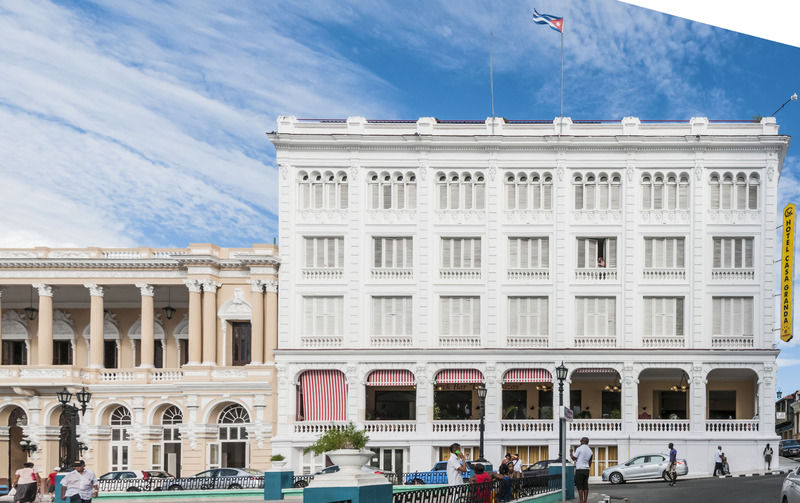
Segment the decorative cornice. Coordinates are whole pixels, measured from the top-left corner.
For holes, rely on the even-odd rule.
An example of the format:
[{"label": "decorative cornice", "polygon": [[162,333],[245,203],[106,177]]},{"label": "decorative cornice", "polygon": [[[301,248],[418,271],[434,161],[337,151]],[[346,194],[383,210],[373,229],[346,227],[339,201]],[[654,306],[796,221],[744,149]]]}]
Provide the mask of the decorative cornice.
[{"label": "decorative cornice", "polygon": [[97,284],[91,283],[85,283],[84,286],[85,287],[90,290],[90,296],[95,296],[102,297],[104,296],[104,292],[103,287]]},{"label": "decorative cornice", "polygon": [[32,285],[32,287],[36,288],[40,297],[53,297],[53,287],[42,283],[37,283]]},{"label": "decorative cornice", "polygon": [[135,286],[140,289],[140,292],[142,296],[146,296],[153,297],[154,295],[154,286],[146,283],[135,283]]}]

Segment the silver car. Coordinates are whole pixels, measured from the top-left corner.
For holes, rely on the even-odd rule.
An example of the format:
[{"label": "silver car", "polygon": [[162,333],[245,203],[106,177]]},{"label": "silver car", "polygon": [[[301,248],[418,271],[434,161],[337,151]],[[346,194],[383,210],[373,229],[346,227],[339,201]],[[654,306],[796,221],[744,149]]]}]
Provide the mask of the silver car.
[{"label": "silver car", "polygon": [[800,503],[800,466],[799,468],[792,470],[783,482],[781,493],[781,503]]},{"label": "silver car", "polygon": [[[669,464],[668,457],[661,454],[647,454],[634,457],[622,464],[610,467],[604,470],[602,474],[603,481],[609,481],[613,484],[620,484],[630,480],[634,480],[654,478],[663,478],[668,481],[666,470]],[[676,472],[678,476],[685,476],[688,472],[688,465],[685,459],[677,459]]]}]

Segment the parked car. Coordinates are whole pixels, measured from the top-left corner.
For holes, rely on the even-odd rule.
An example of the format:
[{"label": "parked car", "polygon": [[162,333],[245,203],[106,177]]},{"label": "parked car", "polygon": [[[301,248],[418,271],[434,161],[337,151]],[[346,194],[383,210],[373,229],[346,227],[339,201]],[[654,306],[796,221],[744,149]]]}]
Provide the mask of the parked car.
[{"label": "parked car", "polygon": [[98,478],[98,483],[99,487],[102,492],[117,492],[121,491],[134,492],[152,490],[160,490],[163,484],[162,479],[172,479],[175,477],[165,471],[157,470],[119,470],[105,473]]},{"label": "parked car", "polygon": [[780,441],[779,448],[779,456],[788,457],[795,457],[800,456],[800,444],[797,440],[793,439],[785,439]]},{"label": "parked car", "polygon": [[[447,461],[441,461],[436,463],[431,470],[427,471],[407,473],[405,476],[405,485],[411,485],[438,484],[447,484],[447,475],[446,471],[447,465]],[[462,477],[466,483],[473,474],[472,463],[477,461],[466,461],[468,469]],[[487,471],[493,471],[493,465],[489,463],[482,463]]]},{"label": "parked car", "polygon": [[[549,466],[552,465],[561,464],[561,460],[557,460],[542,460],[528,466],[523,469],[522,472],[523,477],[529,477],[549,475]],[[566,463],[571,465],[571,462]]]},{"label": "parked car", "polygon": [[[669,464],[667,456],[662,454],[648,454],[634,457],[622,464],[606,468],[602,473],[602,480],[609,481],[613,484],[620,484],[630,480],[635,480],[651,478],[663,478],[668,481],[668,475],[666,471]],[[678,476],[685,476],[688,472],[688,464],[685,459],[677,459],[676,472]]]},{"label": "parked car", "polygon": [[781,493],[781,503],[800,503],[800,466],[799,468],[792,470],[783,482]]},{"label": "parked car", "polygon": [[204,471],[189,477],[173,479],[162,485],[161,488],[166,490],[223,489],[263,488],[264,480],[264,471],[246,468],[219,468]]}]

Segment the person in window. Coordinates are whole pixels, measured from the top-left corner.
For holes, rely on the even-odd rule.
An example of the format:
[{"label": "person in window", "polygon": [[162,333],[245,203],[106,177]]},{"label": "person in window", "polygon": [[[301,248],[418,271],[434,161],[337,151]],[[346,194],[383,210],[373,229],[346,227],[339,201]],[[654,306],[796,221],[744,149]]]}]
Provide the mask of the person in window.
[{"label": "person in window", "polygon": [[646,411],[647,407],[645,406],[642,407],[642,411],[639,415],[639,419],[650,419],[653,417]]},{"label": "person in window", "polygon": [[602,256],[597,258],[597,267],[600,268],[605,268],[606,266],[606,264],[604,259]]}]

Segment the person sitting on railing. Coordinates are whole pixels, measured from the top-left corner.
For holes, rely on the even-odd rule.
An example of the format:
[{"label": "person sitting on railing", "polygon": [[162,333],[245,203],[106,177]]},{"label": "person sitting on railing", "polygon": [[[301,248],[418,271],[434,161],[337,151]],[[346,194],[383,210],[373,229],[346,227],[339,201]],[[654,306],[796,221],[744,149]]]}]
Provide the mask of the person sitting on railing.
[{"label": "person sitting on railing", "polygon": [[482,463],[475,462],[477,463],[472,463],[474,473],[469,479],[471,484],[480,484],[473,488],[473,502],[478,503],[490,503],[492,500],[492,487],[491,483],[496,479],[501,480],[505,479],[502,475],[492,472],[486,472]]}]

